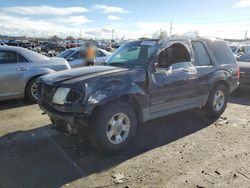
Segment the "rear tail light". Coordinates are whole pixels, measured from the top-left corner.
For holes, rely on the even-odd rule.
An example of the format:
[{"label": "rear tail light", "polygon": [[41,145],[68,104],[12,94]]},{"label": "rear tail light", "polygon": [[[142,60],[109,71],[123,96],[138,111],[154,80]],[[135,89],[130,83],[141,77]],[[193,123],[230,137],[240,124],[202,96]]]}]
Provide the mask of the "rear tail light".
[{"label": "rear tail light", "polygon": [[240,78],[240,68],[237,68],[236,74],[237,78]]}]

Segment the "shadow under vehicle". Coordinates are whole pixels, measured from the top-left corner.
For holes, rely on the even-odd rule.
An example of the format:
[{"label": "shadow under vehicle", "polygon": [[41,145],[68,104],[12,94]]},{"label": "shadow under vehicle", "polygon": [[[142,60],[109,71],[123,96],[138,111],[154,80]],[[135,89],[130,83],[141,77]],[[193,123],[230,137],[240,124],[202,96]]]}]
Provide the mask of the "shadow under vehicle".
[{"label": "shadow under vehicle", "polygon": [[[188,111],[148,122],[138,131],[138,135],[135,139],[135,144],[127,150],[114,155],[100,155],[89,143],[86,130],[82,128],[77,136],[66,136],[63,134],[58,134],[56,130],[50,128],[50,125],[24,131],[19,131],[11,132],[0,137],[0,148],[1,152],[0,159],[0,187],[59,187],[80,179],[94,173],[109,169],[136,156],[159,147],[169,144],[203,129],[213,123],[212,119],[206,120],[201,116],[200,111]],[[84,187],[84,180],[81,187]]]}]

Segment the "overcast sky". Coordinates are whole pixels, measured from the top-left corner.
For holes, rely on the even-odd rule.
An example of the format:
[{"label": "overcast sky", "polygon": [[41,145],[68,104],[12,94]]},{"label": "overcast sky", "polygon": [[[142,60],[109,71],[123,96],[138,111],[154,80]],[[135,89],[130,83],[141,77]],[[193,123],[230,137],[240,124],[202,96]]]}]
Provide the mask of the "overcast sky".
[{"label": "overcast sky", "polygon": [[126,38],[135,38],[143,36],[151,36],[157,30],[165,30],[169,32],[170,22],[173,21],[173,34],[179,34],[196,31],[201,35],[206,36],[212,36],[224,38],[244,38],[246,31],[249,31],[250,38],[250,0],[169,0],[59,0],[44,0],[40,1],[28,0],[0,0],[0,34],[13,35],[39,36],[48,37],[53,35],[66,36],[71,35],[77,37],[81,36],[84,37],[110,38],[112,28],[115,32],[115,36],[118,37],[126,36]]}]

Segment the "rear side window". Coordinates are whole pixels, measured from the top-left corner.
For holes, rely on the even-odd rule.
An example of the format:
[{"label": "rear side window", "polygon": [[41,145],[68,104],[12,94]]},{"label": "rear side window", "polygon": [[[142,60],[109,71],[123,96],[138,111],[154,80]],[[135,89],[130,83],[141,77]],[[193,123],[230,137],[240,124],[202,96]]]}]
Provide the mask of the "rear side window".
[{"label": "rear side window", "polygon": [[0,51],[0,64],[15,63],[17,63],[17,54],[14,52],[4,51]]},{"label": "rear side window", "polygon": [[217,40],[215,41],[209,41],[208,44],[209,48],[213,54],[217,63],[221,65],[228,64],[236,64],[236,61],[231,50],[225,42],[221,40],[222,41]]},{"label": "rear side window", "polygon": [[196,42],[192,42],[193,52],[194,50],[195,65],[198,66],[206,66],[211,65],[211,61],[207,51],[203,44],[200,42],[198,42],[194,41]]},{"label": "rear side window", "polygon": [[29,62],[26,58],[19,54],[18,55],[18,62]]}]

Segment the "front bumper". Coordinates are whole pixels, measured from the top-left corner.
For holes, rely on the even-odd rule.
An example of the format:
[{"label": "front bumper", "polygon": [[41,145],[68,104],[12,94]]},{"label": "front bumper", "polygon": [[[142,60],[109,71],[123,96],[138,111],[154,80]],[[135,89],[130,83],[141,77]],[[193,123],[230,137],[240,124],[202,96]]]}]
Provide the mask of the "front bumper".
[{"label": "front bumper", "polygon": [[88,123],[87,118],[83,115],[79,113],[63,112],[58,111],[46,104],[42,104],[40,103],[39,105],[40,109],[46,113],[48,115],[52,122],[55,127],[62,131],[66,132],[70,134],[75,134],[77,133],[80,126],[88,126]]}]

